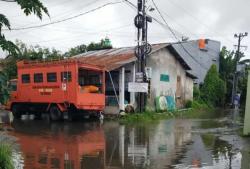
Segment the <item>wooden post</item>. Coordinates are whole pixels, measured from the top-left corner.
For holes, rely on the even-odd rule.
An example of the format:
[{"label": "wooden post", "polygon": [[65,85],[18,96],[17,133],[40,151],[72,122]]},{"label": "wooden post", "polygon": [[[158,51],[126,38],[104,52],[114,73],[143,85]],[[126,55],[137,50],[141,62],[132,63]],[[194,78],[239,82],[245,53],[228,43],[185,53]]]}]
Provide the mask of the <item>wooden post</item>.
[{"label": "wooden post", "polygon": [[125,100],[125,69],[126,68],[122,67],[119,72],[119,103],[120,103],[119,105],[120,111],[124,111],[125,109],[125,102],[124,104]]},{"label": "wooden post", "polygon": [[245,114],[244,125],[243,134],[246,135],[250,135],[250,71],[248,71],[248,79],[247,92],[246,105]]}]

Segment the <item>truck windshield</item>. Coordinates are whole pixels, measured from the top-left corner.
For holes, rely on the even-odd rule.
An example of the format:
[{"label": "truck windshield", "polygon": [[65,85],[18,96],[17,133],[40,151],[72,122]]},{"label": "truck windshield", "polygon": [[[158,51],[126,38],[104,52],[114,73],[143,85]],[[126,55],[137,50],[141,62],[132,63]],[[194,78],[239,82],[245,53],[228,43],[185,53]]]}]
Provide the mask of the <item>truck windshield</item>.
[{"label": "truck windshield", "polygon": [[81,92],[88,93],[102,93],[102,72],[93,71],[91,70],[79,69],[78,79],[79,85],[81,89]]}]

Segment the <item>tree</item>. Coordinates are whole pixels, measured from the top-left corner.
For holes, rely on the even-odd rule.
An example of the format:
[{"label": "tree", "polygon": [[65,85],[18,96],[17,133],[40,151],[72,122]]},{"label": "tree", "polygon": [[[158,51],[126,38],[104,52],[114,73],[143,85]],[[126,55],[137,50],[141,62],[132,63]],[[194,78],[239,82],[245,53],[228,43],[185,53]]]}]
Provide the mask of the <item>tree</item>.
[{"label": "tree", "polygon": [[[237,63],[244,64],[246,64],[245,65],[249,63],[249,59],[242,59],[245,57],[244,53],[239,53],[239,55],[235,55],[237,54],[233,51],[230,51],[225,48],[227,47],[223,47],[220,53],[220,69],[219,71],[221,79],[225,81],[227,90],[226,95],[226,101],[227,103],[231,103],[231,99],[233,84],[233,77],[236,70],[236,65]],[[242,95],[242,99],[241,99],[244,103],[245,94],[246,96],[246,87],[247,77],[246,75],[241,73],[239,77],[238,75],[238,82],[239,80],[237,92],[238,90]]]},{"label": "tree", "polygon": [[84,53],[88,51],[92,51],[106,49],[111,49],[113,48],[111,42],[109,38],[104,38],[106,39],[100,39],[102,40],[98,43],[92,42],[88,45],[87,46],[84,44],[71,48],[71,49],[63,55],[66,57],[71,57],[79,54]]},{"label": "tree", "polygon": [[[7,3],[17,3],[21,8],[26,16],[33,14],[37,16],[40,19],[42,19],[43,13],[47,14],[49,17],[49,14],[47,8],[39,1],[41,0],[1,0]],[[12,42],[6,39],[3,33],[4,28],[6,28],[6,30],[11,30],[11,26],[9,21],[5,15],[0,13],[0,48],[4,51],[6,51],[14,57],[17,57],[20,53],[20,51],[17,45],[16,45]],[[17,68],[10,65],[15,65],[17,63],[13,62],[16,60],[12,60],[4,65],[6,68],[9,64],[11,69],[4,69],[1,73],[0,80],[1,84],[0,91],[0,102],[4,103],[5,102],[8,95],[7,85],[7,81],[9,76],[15,74]]]},{"label": "tree", "polygon": [[[41,0],[1,0],[7,3],[11,3],[14,2],[18,4],[26,15],[31,15],[32,13],[36,15],[39,19],[42,19],[43,13],[47,14],[49,17],[49,14],[47,8],[39,1]],[[19,50],[17,46],[12,42],[7,40],[2,32],[4,27],[8,29],[6,30],[11,30],[11,26],[9,21],[4,14],[0,14],[0,46],[2,49],[3,50],[8,52],[13,55],[17,55],[19,52]]]},{"label": "tree", "polygon": [[106,49],[111,49],[113,48],[111,42],[109,38],[104,38],[106,39],[100,39],[102,40],[98,43],[91,42],[87,47],[87,51],[99,50]]},{"label": "tree", "polygon": [[226,86],[223,80],[219,77],[219,73],[217,71],[216,65],[212,65],[207,74],[205,78],[203,86],[201,88],[201,98],[206,102],[213,105],[214,106],[221,106],[224,104],[225,100]]},{"label": "tree", "polygon": [[15,44],[18,47],[19,51],[19,55],[9,55],[4,61],[3,71],[4,71],[8,78],[8,79],[12,79],[17,77],[17,71],[16,62],[19,60],[41,60],[45,59],[48,60],[52,60],[59,59],[63,57],[60,51],[57,50],[53,48],[51,49],[42,47],[38,45],[34,46],[28,46],[24,43],[20,41],[17,40]]},{"label": "tree", "polygon": [[0,72],[0,102],[1,104],[5,104],[7,102],[9,93],[7,82],[7,77],[5,73],[4,72]]},{"label": "tree", "polygon": [[79,54],[84,53],[87,51],[87,46],[83,44],[81,45],[80,45],[70,49],[69,51],[64,54],[64,56],[69,57],[74,56]]}]

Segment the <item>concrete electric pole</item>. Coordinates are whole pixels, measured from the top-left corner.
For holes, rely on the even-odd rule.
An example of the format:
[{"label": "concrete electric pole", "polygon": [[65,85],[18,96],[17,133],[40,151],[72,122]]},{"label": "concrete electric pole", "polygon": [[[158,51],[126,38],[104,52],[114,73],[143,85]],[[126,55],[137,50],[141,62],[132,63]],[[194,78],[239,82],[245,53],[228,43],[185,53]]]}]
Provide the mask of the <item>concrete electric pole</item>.
[{"label": "concrete electric pole", "polygon": [[[138,0],[138,6],[137,4],[138,11],[137,15],[134,20],[135,26],[136,26],[138,30],[137,37],[137,46],[135,50],[135,53],[138,59],[137,66],[137,76],[141,77],[141,83],[146,82],[146,76],[145,72],[146,60],[147,56],[151,51],[151,45],[148,44],[147,40],[147,36],[148,22],[152,22],[152,18],[146,14],[146,0]],[[139,112],[143,112],[145,110],[146,98],[146,93],[138,93],[138,100],[137,98],[138,108]]]},{"label": "concrete electric pole", "polygon": [[237,70],[237,66],[240,59],[240,51],[241,47],[245,47],[246,46],[241,46],[241,42],[244,37],[249,35],[248,34],[246,31],[245,33],[241,33],[237,34],[234,35],[235,38],[238,38],[238,44],[235,46],[237,46],[237,50],[235,58],[236,60],[235,67],[235,71],[233,77],[233,84],[232,91],[231,104],[234,105],[234,98],[237,93],[238,81],[238,74],[239,72]]}]

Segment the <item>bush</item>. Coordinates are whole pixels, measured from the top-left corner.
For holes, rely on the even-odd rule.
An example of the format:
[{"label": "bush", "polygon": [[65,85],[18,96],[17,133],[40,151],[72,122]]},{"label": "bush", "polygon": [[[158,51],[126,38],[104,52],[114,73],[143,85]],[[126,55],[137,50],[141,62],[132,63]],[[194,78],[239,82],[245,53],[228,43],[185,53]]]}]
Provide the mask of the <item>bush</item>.
[{"label": "bush", "polygon": [[199,100],[200,98],[200,92],[199,87],[195,86],[193,88],[193,96],[194,100]]},{"label": "bush", "polygon": [[9,145],[5,144],[0,144],[0,169],[14,169],[14,167],[12,159],[12,154],[11,147]]},{"label": "bush", "polygon": [[205,78],[204,83],[201,89],[201,99],[205,101],[206,103],[211,104],[214,106],[220,106],[224,105],[225,101],[226,87],[225,83],[221,78],[220,80],[219,74],[217,71],[216,65],[212,65],[207,74]]},{"label": "bush", "polygon": [[188,108],[192,108],[193,101],[189,100],[185,102],[187,103],[186,104],[185,107]]}]

